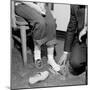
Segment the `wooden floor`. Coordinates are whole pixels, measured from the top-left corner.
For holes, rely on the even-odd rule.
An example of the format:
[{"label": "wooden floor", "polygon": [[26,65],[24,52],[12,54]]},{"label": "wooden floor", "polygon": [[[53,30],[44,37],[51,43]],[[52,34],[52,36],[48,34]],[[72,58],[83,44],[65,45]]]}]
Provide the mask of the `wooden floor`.
[{"label": "wooden floor", "polygon": [[[18,50],[14,48],[12,49],[11,64],[11,88],[14,89],[25,88],[23,89],[28,88],[33,88],[50,87],[61,86],[76,85],[85,85],[86,83],[86,74],[85,72],[82,74],[78,76],[74,76],[69,73],[68,74],[66,77],[65,81],[61,75],[58,75],[49,70],[49,66],[46,61],[42,61],[44,62],[44,65],[42,69],[37,69],[34,64],[33,61],[32,55],[28,54],[28,62],[27,66],[24,67],[22,61],[21,55],[19,51],[18,53]],[[29,77],[34,75],[38,72],[41,71],[45,71],[43,70],[48,70],[50,73],[49,77],[45,80],[41,82],[39,82],[33,85],[31,85],[28,83]],[[56,57],[56,61],[57,63],[59,59],[63,52],[63,48],[64,42],[63,40],[56,40],[58,41],[58,45],[56,47],[57,56]]]}]

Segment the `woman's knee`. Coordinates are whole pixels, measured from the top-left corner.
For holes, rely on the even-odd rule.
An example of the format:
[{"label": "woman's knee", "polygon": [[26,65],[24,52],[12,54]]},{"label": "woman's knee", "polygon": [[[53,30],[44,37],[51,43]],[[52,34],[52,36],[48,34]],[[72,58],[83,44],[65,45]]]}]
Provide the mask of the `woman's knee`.
[{"label": "woman's knee", "polygon": [[45,21],[46,20],[42,19],[38,21],[38,23],[41,29],[42,27],[44,30],[45,26]]}]

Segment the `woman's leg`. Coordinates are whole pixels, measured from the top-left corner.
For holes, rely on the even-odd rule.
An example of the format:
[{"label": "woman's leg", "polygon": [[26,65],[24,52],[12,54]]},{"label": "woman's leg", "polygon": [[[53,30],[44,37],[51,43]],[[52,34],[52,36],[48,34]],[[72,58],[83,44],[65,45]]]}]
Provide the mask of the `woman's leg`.
[{"label": "woman's leg", "polygon": [[50,64],[55,71],[59,71],[60,69],[60,67],[56,62],[54,58],[54,53],[56,42],[56,25],[55,20],[52,15],[49,9],[48,8],[47,6],[46,8],[46,17],[45,18],[46,24],[47,38],[48,40],[46,44],[47,46],[47,54],[48,60],[48,64]]},{"label": "woman's leg", "polygon": [[54,58],[54,46],[50,46],[47,48],[48,56],[47,54],[48,58],[48,64],[52,66],[52,68],[56,71],[60,71],[60,67],[56,62]]},{"label": "woman's leg", "polygon": [[42,38],[45,43],[45,40],[43,39],[45,35],[44,36],[45,32],[45,21],[41,14],[37,12],[37,11],[30,7],[24,4],[19,4],[21,5],[17,5],[15,8],[15,13],[19,16],[20,16],[25,19],[28,23],[33,23],[34,27],[35,26],[33,34],[34,46],[35,44],[34,51],[34,55],[35,61],[39,59],[41,59],[41,51],[40,47],[42,43],[42,39],[41,41]]},{"label": "woman's leg", "polygon": [[34,9],[29,6],[24,4],[20,4],[20,5],[15,6],[15,13],[19,16],[20,16],[26,20],[29,24],[33,24],[34,26],[33,38],[35,42],[37,40],[38,45],[39,43],[38,42],[42,39],[43,39],[45,35],[44,36],[45,33],[45,29],[46,31],[45,26],[45,21],[42,15],[39,13]]}]

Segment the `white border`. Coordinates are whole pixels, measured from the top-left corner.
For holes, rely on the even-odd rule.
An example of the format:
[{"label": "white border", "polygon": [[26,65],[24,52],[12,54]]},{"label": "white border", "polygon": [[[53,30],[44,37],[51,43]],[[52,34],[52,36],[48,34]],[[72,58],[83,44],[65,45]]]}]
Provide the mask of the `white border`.
[{"label": "white border", "polygon": [[[10,87],[10,0],[1,0],[0,3],[0,90],[6,90],[10,89],[7,87]],[[48,1],[46,2],[62,3],[77,4],[84,4],[89,5],[90,1],[89,3],[89,0],[47,0],[49,1],[45,0],[35,0],[37,1],[44,2]],[[61,89],[63,90],[68,89],[68,90],[72,89],[76,90],[74,89],[79,90],[84,90],[88,89],[87,90],[89,89],[89,85],[87,86],[73,86],[63,87],[47,88],[39,88],[42,90],[48,89],[46,90],[52,90],[57,89],[57,90]],[[90,67],[89,62],[90,57],[88,60],[88,68]],[[89,36],[88,34],[88,40],[89,38],[90,34]],[[90,13],[89,11],[88,17],[89,15],[90,17],[89,13],[90,14]],[[89,25],[87,26],[90,26],[89,23],[87,24]],[[88,18],[88,20],[90,20],[89,17]],[[88,57],[89,56],[89,52],[88,53]],[[88,31],[89,29],[90,28],[88,27]],[[88,47],[88,51],[90,50],[89,49]],[[89,83],[90,83],[90,82],[88,79]],[[88,73],[89,74],[90,74],[90,72]],[[30,0],[32,1],[34,0]],[[89,44],[87,45],[89,46]],[[90,75],[87,75],[89,76],[90,76]],[[37,90],[39,90],[38,88]]]}]

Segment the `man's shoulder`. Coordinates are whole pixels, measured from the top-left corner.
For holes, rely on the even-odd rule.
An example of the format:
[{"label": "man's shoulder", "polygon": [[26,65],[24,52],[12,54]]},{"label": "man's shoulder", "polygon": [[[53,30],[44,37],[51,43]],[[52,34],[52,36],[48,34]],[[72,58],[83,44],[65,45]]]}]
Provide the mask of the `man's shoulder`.
[{"label": "man's shoulder", "polygon": [[78,5],[71,5],[71,12],[76,15],[78,10]]},{"label": "man's shoulder", "polygon": [[71,5],[71,8],[75,10],[79,9],[78,8],[78,5]]}]

